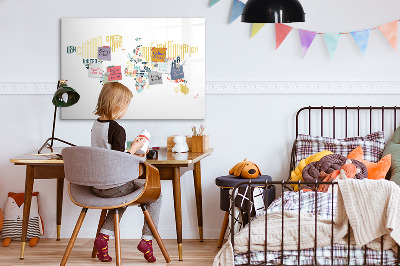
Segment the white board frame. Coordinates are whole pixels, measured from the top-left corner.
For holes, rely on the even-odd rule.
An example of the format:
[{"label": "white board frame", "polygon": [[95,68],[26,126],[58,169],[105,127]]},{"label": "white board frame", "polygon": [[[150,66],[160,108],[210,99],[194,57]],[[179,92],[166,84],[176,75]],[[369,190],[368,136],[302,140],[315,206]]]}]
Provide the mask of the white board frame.
[{"label": "white board frame", "polygon": [[[112,55],[111,61],[103,61],[103,68],[113,65],[121,65],[122,77],[121,83],[127,86],[133,93],[133,99],[124,119],[205,119],[205,18],[62,18],[61,23],[61,78],[68,80],[68,85],[76,90],[81,96],[80,101],[72,107],[62,108],[61,119],[95,119],[94,111],[96,106],[98,95],[102,87],[101,78],[89,78],[83,59],[97,59],[97,55],[93,51],[97,50],[97,46],[109,46],[114,43],[106,41],[106,36],[122,35],[122,46],[116,47]],[[139,93],[136,89],[134,78],[125,75],[124,70],[129,62],[128,54],[138,45],[145,47],[152,47],[158,44],[168,43],[181,45],[185,44],[193,47],[193,53],[183,56],[186,61],[184,67],[186,85],[190,91],[185,95],[179,85],[172,81],[168,80],[168,74],[163,74],[163,84],[150,86]],[[83,47],[89,43],[90,47],[94,47],[90,52],[88,47],[83,56]],[[100,35],[102,40],[91,42],[92,38],[97,40]],[[67,50],[70,46],[75,47],[75,52],[71,49]],[[183,46],[175,46],[177,50]]]}]

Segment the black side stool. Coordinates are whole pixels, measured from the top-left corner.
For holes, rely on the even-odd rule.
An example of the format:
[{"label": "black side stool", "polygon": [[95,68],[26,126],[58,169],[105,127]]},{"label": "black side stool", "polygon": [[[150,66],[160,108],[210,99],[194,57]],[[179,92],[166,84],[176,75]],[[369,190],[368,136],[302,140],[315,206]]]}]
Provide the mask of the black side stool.
[{"label": "black side stool", "polygon": [[[250,179],[241,178],[231,175],[221,176],[216,178],[215,181],[216,185],[220,187],[220,209],[225,212],[225,214],[217,247],[220,248],[224,239],[229,220],[230,210],[230,197],[229,199],[230,190],[234,188],[238,183],[249,181]],[[267,206],[272,203],[275,199],[275,186],[271,186],[268,188],[268,193]],[[273,181],[271,177],[267,175],[263,175],[251,180],[254,181],[261,181],[265,182],[266,180]]]}]

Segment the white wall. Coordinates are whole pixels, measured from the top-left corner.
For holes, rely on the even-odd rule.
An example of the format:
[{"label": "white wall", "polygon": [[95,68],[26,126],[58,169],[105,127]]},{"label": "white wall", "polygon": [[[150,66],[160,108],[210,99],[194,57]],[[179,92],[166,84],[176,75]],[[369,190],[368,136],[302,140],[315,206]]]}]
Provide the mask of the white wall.
[{"label": "white wall", "polygon": [[[59,78],[60,63],[59,59],[60,17],[206,17],[206,81],[294,81],[298,80],[313,81],[353,80],[368,81],[398,81],[399,52],[393,51],[379,31],[373,31],[367,55],[362,57],[355,43],[349,35],[344,36],[333,61],[329,58],[321,36],[317,37],[305,59],[301,59],[298,32],[292,32],[277,52],[273,49],[275,45],[273,25],[267,25],[251,41],[249,37],[251,30],[250,25],[236,21],[231,25],[227,24],[231,0],[222,0],[211,9],[207,8],[208,0],[201,1],[195,0],[99,1],[26,1],[0,0],[0,59],[0,82],[56,82]],[[219,208],[219,192],[214,182],[215,177],[226,174],[235,163],[247,157],[259,165],[263,174],[270,174],[276,181],[284,178],[288,170],[290,147],[294,137],[294,114],[300,107],[311,105],[398,105],[399,95],[300,95],[263,94],[259,95],[206,95],[206,121],[151,121],[125,120],[121,121],[131,139],[142,129],[147,128],[152,133],[153,146],[165,146],[167,136],[178,133],[189,134],[191,125],[205,123],[215,152],[202,162],[203,204],[205,238],[218,238],[223,215]],[[24,190],[25,167],[12,165],[8,162],[9,158],[37,149],[51,133],[53,107],[50,95],[0,95],[0,207],[4,207],[8,191],[20,192]],[[331,31],[347,31],[373,27],[397,19],[400,2],[387,0],[378,2],[372,0],[330,1],[303,0],[307,23],[294,25],[308,30]],[[40,180],[35,182],[34,190],[40,192],[40,209],[46,228],[46,237],[55,237],[56,180]],[[183,238],[197,238],[197,222],[192,177],[188,172],[182,178]],[[55,135],[79,145],[90,145],[91,121],[58,120]],[[171,182],[163,180],[162,187],[164,198],[159,229],[163,238],[175,238],[175,227]],[[130,208],[121,223],[123,238],[140,238],[142,217],[138,208]],[[70,237],[80,209],[71,203],[65,189],[62,228],[62,237]],[[93,237],[100,212],[90,210],[81,230],[80,237]]]}]

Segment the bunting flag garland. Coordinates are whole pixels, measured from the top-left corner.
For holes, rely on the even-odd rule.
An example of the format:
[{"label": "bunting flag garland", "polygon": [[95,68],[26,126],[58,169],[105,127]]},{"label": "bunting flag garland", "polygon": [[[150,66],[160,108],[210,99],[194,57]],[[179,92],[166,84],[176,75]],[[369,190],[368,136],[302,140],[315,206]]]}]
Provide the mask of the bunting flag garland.
[{"label": "bunting flag garland", "polygon": [[211,7],[215,4],[221,0],[210,0],[209,7]]},{"label": "bunting flag garland", "polygon": [[304,58],[315,37],[317,33],[318,32],[309,31],[300,29],[298,30],[299,32],[300,40],[302,48],[302,58]]},{"label": "bunting flag garland", "polygon": [[253,38],[266,23],[252,23],[252,31],[251,38]]},{"label": "bunting flag garland", "polygon": [[[299,32],[300,40],[302,48],[302,57],[304,58],[308,50],[316,36],[318,34],[323,36],[328,52],[331,58],[333,58],[339,43],[341,35],[346,34],[351,34],[362,54],[365,55],[368,45],[370,33],[373,30],[380,30],[395,51],[397,48],[398,20],[397,20],[376,27],[358,31],[329,33],[317,32],[296,28],[280,23],[275,23],[276,45],[277,50],[292,30],[298,30]],[[229,18],[229,25],[241,15],[245,6],[245,0],[230,0],[233,1],[232,8]],[[266,23],[252,23],[252,28],[251,39],[255,36]],[[209,7],[213,6],[221,0],[209,0]]]},{"label": "bunting flag garland", "polygon": [[230,15],[229,23],[231,23],[235,20],[240,16],[241,16],[243,10],[245,5],[244,3],[238,0],[233,0],[233,4],[231,12],[231,17]]},{"label": "bunting flag garland", "polygon": [[387,23],[378,27],[379,29],[383,34],[395,51],[397,48],[397,39],[398,25],[398,21],[392,21],[394,22]]},{"label": "bunting flag garland", "polygon": [[323,36],[329,53],[331,57],[332,59],[335,51],[336,51],[339,42],[340,36],[343,34],[339,33],[324,33]]},{"label": "bunting flag garland", "polygon": [[284,24],[279,23],[275,23],[276,41],[276,49],[278,49],[278,48],[285,39],[292,29],[293,28]]},{"label": "bunting flag garland", "polygon": [[351,33],[359,48],[363,55],[365,55],[366,49],[367,49],[370,32],[370,29],[366,29],[364,30],[351,32]]}]

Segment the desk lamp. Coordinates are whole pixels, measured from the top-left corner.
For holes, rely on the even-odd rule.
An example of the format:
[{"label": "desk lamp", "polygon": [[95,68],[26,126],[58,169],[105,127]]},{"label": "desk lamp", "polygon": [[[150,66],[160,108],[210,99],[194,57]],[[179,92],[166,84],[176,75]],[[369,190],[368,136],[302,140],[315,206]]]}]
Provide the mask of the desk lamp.
[{"label": "desk lamp", "polygon": [[301,22],[305,22],[305,16],[303,8],[301,4],[298,0],[249,0],[245,5],[242,14],[241,21],[249,23],[282,23]]},{"label": "desk lamp", "polygon": [[[55,124],[57,111],[57,107],[68,107],[73,105],[79,101],[80,95],[72,88],[67,86],[66,80],[59,80],[57,85],[57,89],[53,96],[52,102],[55,107],[54,113],[53,124],[52,134],[51,138],[48,138],[39,150],[38,153],[39,155],[45,147],[49,148],[53,153],[53,141],[56,140],[74,147],[75,145],[66,141],[54,137],[55,128]],[[49,140],[51,142],[49,145]]]}]

